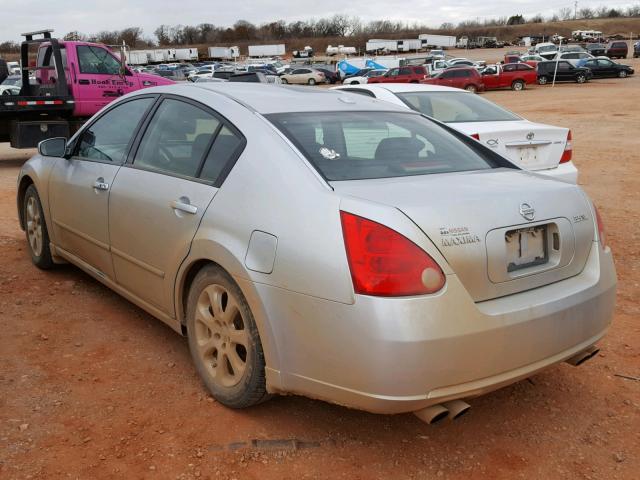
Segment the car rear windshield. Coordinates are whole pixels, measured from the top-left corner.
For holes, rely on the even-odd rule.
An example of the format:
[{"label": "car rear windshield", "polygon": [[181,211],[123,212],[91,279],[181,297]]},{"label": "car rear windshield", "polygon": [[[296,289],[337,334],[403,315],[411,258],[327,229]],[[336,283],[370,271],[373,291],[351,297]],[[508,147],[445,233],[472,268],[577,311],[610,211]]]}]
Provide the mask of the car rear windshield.
[{"label": "car rear windshield", "polygon": [[511,121],[522,120],[518,116],[474,94],[463,92],[409,92],[395,93],[399,98],[412,109],[426,115],[434,118],[445,123]]},{"label": "car rear windshield", "polygon": [[287,113],[267,115],[268,119],[287,136],[327,180],[355,180],[419,175],[489,169],[501,166],[497,160],[466,143],[441,126],[416,113],[374,112],[342,112]]}]

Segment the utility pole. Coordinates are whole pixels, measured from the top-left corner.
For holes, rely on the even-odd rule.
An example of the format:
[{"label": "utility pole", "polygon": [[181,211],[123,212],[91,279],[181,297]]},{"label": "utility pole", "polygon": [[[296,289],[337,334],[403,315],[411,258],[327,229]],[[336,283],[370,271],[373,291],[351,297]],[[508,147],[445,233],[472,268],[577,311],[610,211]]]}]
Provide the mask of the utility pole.
[{"label": "utility pole", "polygon": [[578,4],[578,0],[575,0],[574,3],[574,20],[577,19],[577,12]]}]

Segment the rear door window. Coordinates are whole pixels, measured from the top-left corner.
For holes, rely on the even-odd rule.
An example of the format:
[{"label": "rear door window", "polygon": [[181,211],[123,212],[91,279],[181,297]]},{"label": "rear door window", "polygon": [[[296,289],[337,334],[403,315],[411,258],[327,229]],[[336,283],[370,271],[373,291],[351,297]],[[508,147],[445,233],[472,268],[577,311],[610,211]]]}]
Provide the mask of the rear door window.
[{"label": "rear door window", "polygon": [[199,176],[204,180],[210,181],[217,185],[220,183],[221,177],[238,157],[243,149],[245,142],[244,137],[238,132],[233,130],[228,126],[224,125],[220,130],[208,154]]},{"label": "rear door window", "polygon": [[174,99],[165,99],[155,112],[147,127],[139,146],[133,162],[134,166],[186,177],[197,177],[200,168],[206,153],[221,123],[219,119],[207,111],[190,103]]}]

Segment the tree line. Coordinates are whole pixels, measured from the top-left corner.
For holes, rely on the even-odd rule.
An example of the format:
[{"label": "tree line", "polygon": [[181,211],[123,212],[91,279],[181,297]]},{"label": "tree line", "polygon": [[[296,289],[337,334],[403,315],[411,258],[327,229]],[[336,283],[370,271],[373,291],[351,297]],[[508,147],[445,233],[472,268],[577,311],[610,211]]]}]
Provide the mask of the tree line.
[{"label": "tree line", "polygon": [[[492,27],[583,19],[633,17],[640,17],[640,4],[624,8],[616,8],[605,6],[595,8],[585,7],[576,11],[570,8],[563,8],[546,18],[538,14],[528,17],[519,14],[505,17],[470,20],[463,21],[457,24],[446,22],[435,28],[420,22],[406,22],[386,20],[377,20],[364,23],[358,18],[340,14],[318,19],[291,21],[278,20],[257,25],[245,20],[239,20],[229,27],[217,26],[211,23],[203,23],[196,25],[161,25],[154,30],[153,37],[146,36],[140,27],[130,27],[120,30],[106,30],[93,34],[87,34],[77,31],[69,32],[64,36],[64,40],[78,40],[95,42],[110,45],[120,45],[123,41],[132,48],[144,48],[158,46],[227,43],[247,41],[270,41],[303,38],[352,37],[411,34],[428,31],[444,34],[458,34],[485,27]],[[19,43],[14,41],[0,42],[0,52],[16,54],[19,50]]]}]

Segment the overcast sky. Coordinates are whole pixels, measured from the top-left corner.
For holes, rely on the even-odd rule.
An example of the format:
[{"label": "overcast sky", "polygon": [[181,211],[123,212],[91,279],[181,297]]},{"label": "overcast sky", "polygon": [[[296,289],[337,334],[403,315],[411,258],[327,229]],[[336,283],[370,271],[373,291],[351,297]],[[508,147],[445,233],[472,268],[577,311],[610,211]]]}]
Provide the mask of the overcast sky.
[{"label": "overcast sky", "polygon": [[[154,37],[153,32],[159,24],[187,24],[212,23],[219,26],[229,26],[240,18],[256,23],[283,19],[289,21],[323,17],[339,13],[359,17],[364,21],[383,19],[417,21],[435,27],[445,22],[457,23],[462,20],[490,18],[515,14],[532,15],[540,13],[546,16],[563,7],[573,7],[573,1],[543,2],[539,0],[454,0],[447,2],[436,0],[257,0],[250,1],[238,0],[103,0],[0,0],[0,41],[12,40],[20,41],[20,33],[52,27],[57,35],[62,36],[67,32],[77,30],[83,33],[93,33],[103,30],[114,30],[132,26],[143,27],[145,37]],[[636,2],[612,0],[579,0],[579,7],[606,5],[610,7],[624,7]]]}]

